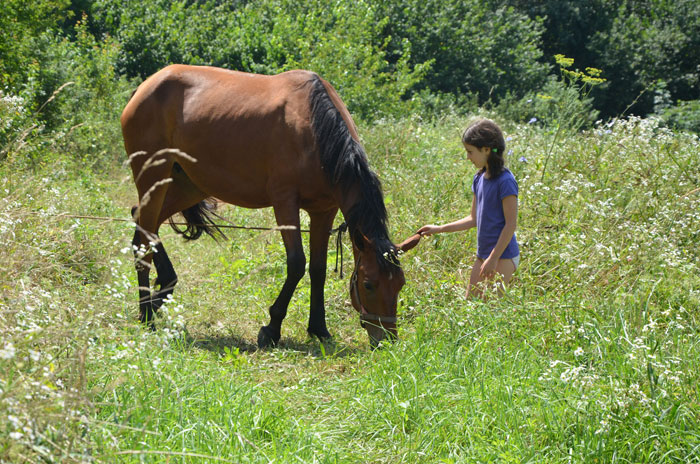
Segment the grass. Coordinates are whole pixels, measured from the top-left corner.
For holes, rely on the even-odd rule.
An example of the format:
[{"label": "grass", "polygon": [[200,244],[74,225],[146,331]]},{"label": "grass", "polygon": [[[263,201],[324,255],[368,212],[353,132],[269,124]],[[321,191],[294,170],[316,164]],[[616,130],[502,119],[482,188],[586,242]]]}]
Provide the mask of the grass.
[{"label": "grass", "polygon": [[[284,278],[284,249],[277,234],[235,231],[220,245],[206,239],[187,244],[164,228],[162,236],[181,281],[154,334],[136,324],[135,276],[128,248],[133,229],[128,224],[59,218],[60,212],[126,218],[135,194],[128,171],[114,162],[101,171],[84,168],[66,153],[56,152],[53,165],[18,168],[19,157],[0,166],[0,260],[4,263],[0,284],[0,462],[32,462],[379,462],[700,462],[699,325],[700,162],[698,137],[668,132],[649,120],[629,119],[580,134],[555,134],[546,128],[502,122],[510,138],[508,164],[520,183],[519,239],[524,258],[506,297],[485,303],[465,300],[465,283],[475,249],[475,233],[432,236],[402,258],[408,282],[400,296],[400,341],[372,352],[347,295],[348,262],[343,281],[330,272],[326,289],[329,328],[336,338],[325,346],[305,335],[309,299],[308,276],[299,284],[286,319],[279,349],[255,350],[256,335]],[[470,204],[472,174],[458,139],[465,119],[448,117],[429,122],[409,118],[360,128],[371,162],[383,181],[393,237],[398,242],[423,224],[444,222],[463,216]],[[223,214],[237,224],[272,225],[272,212],[225,208]]]}]

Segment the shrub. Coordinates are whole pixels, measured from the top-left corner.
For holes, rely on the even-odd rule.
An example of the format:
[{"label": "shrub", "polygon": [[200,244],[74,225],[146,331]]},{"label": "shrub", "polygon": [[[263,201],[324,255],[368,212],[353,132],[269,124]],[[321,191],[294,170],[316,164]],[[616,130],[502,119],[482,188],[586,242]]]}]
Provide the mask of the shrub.
[{"label": "shrub", "polygon": [[548,79],[541,89],[535,92],[529,92],[525,97],[518,99],[513,97],[506,99],[496,106],[496,111],[506,118],[518,122],[538,123],[553,127],[574,131],[584,128],[591,127],[598,117],[598,111],[593,108],[593,98],[589,95],[593,87],[603,83],[605,79],[600,78],[601,71],[594,68],[587,68],[583,71],[569,69],[573,64],[573,59],[560,55],[556,55],[555,59],[560,69],[559,79],[552,76]]},{"label": "shrub", "polygon": [[4,94],[1,112],[13,111],[11,116],[0,130],[0,157],[4,159],[9,156],[23,165],[31,166],[37,163],[48,163],[62,153],[72,160],[100,164],[106,155],[113,156],[113,147],[119,145],[120,134],[117,117],[129,95],[127,82],[115,76],[114,63],[119,51],[118,43],[108,37],[100,42],[88,31],[84,18],[76,23],[71,39],[56,30],[50,30],[30,39],[33,45],[32,62],[25,68],[22,84]]},{"label": "shrub", "polygon": [[700,133],[700,100],[693,100],[691,101],[679,101],[675,106],[671,106],[665,109],[659,115],[666,125],[674,129],[691,132]]},{"label": "shrub", "polygon": [[256,73],[271,74],[294,68],[304,68],[318,72],[335,86],[352,112],[363,118],[374,118],[403,111],[402,96],[422,78],[428,68],[426,64],[411,62],[411,44],[403,40],[392,64],[387,61],[385,48],[388,42],[380,34],[385,22],[370,2],[337,1],[332,4],[323,1],[269,0],[240,4],[224,4],[159,1],[149,2],[102,0],[95,5],[95,28],[114,35],[122,45],[123,51],[117,62],[118,70],[130,77],[144,78],[170,63],[203,64]]},{"label": "shrub", "polygon": [[329,7],[324,0],[303,1],[309,10],[299,7],[299,0],[283,0],[272,36],[287,44],[280,52],[284,57],[282,69],[306,68],[316,71],[334,85],[352,112],[361,118],[372,119],[389,115],[398,115],[407,111],[407,103],[402,98],[412,87],[418,83],[429,69],[430,63],[410,64],[411,44],[405,39],[396,61],[391,65],[387,62],[385,49],[388,41],[381,38],[380,31],[386,22],[369,2],[338,2]]},{"label": "shrub", "polygon": [[690,0],[681,0],[674,2],[660,2],[648,0],[637,2],[622,2],[609,29],[601,31],[594,35],[587,46],[598,58],[600,64],[612,78],[610,84],[596,96],[596,107],[602,110],[605,116],[616,115],[628,110],[636,114],[648,114],[654,111],[654,96],[652,91],[661,80],[673,100],[692,100],[700,98],[700,70],[697,66],[700,58],[700,3]]},{"label": "shrub", "polygon": [[3,0],[0,4],[0,57],[0,81],[5,89],[15,91],[27,80],[27,67],[35,62],[35,48],[34,38],[53,28],[69,15],[67,8],[70,0],[34,0],[30,2],[22,0]]},{"label": "shrub", "polygon": [[551,67],[538,61],[542,55],[538,44],[542,30],[541,21],[531,19],[513,8],[496,7],[476,0],[403,0],[381,2],[378,8],[381,16],[388,18],[382,36],[390,38],[388,50],[397,57],[401,55],[403,41],[408,40],[412,48],[411,63],[416,65],[431,60],[435,62],[420,86],[435,92],[447,92],[457,94],[476,94],[482,103],[490,99],[499,100],[510,92],[518,97],[539,87]]}]

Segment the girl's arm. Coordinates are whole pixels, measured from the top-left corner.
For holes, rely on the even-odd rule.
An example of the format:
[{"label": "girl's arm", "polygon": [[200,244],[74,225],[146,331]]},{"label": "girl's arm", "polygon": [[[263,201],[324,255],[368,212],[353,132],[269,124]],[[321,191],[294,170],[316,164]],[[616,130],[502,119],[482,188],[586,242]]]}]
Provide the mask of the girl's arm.
[{"label": "girl's arm", "polygon": [[418,230],[418,233],[425,236],[429,236],[434,234],[467,230],[476,226],[476,221],[475,217],[476,209],[476,197],[473,197],[471,211],[469,216],[453,222],[439,226],[437,225],[425,225]]},{"label": "girl's arm", "polygon": [[515,232],[517,224],[517,195],[510,195],[502,199],[503,210],[505,219],[505,225],[500,234],[496,245],[488,257],[484,262],[481,267],[480,275],[482,278],[491,277],[495,271],[499,260],[512,238]]}]

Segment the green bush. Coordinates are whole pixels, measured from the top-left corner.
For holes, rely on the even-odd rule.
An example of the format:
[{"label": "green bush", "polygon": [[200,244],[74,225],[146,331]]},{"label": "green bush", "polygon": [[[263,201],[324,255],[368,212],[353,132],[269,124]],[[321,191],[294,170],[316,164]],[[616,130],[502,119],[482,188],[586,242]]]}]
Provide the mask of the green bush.
[{"label": "green bush", "polygon": [[0,161],[4,160],[12,150],[16,147],[24,144],[26,139],[35,128],[31,123],[31,112],[26,106],[26,102],[23,97],[0,91]]},{"label": "green bush", "polygon": [[535,2],[526,0],[505,0],[532,19],[541,18],[543,23],[541,46],[545,56],[562,53],[573,58],[583,66],[599,66],[606,70],[610,83],[593,91],[594,105],[604,118],[630,113],[644,115],[655,111],[654,94],[659,82],[669,91],[670,101],[700,99],[700,69],[696,66],[700,61],[700,3],[695,0],[660,1],[656,0],[591,0],[583,2],[576,0],[543,0]]},{"label": "green bush", "polygon": [[411,97],[415,110],[423,120],[430,121],[442,118],[451,115],[465,115],[475,113],[479,111],[478,96],[474,94],[455,94],[447,92],[433,91],[426,88],[413,93]]},{"label": "green bush", "polygon": [[5,91],[0,111],[3,115],[3,124],[0,130],[0,159],[11,158],[22,165],[33,166],[39,163],[50,163],[59,152],[75,161],[101,164],[106,158],[114,158],[113,149],[116,141],[120,139],[118,116],[129,95],[129,84],[115,75],[114,64],[119,53],[119,45],[108,37],[100,42],[89,32],[84,19],[77,22],[69,38],[57,30],[49,30],[31,39],[33,46],[32,60],[23,71],[23,76],[16,75],[22,83]]},{"label": "green bush", "polygon": [[495,110],[504,117],[515,122],[523,122],[543,124],[552,127],[574,131],[584,128],[591,127],[598,117],[599,112],[593,108],[593,98],[589,95],[593,87],[602,84],[605,80],[599,77],[601,71],[594,68],[587,68],[585,72],[567,69],[573,64],[573,59],[557,54],[555,58],[560,68],[560,78],[551,76],[537,92],[530,92],[520,99],[512,97],[505,99],[496,106]]},{"label": "green bush", "polygon": [[599,65],[611,76],[609,85],[596,94],[596,107],[602,110],[604,116],[617,115],[626,112],[643,115],[652,113],[654,109],[654,90],[661,81],[673,100],[692,100],[700,98],[700,44],[700,3],[692,0],[665,2],[647,0],[636,2],[622,2],[609,29],[597,32],[587,45],[597,57]]},{"label": "green bush", "polygon": [[577,89],[567,85],[558,79],[550,78],[539,92],[530,92],[524,97],[519,99],[513,98],[505,99],[495,107],[496,112],[511,121],[534,123],[555,127],[559,124],[575,129],[589,127],[594,123],[597,118],[598,113],[592,106],[592,98],[582,96]]},{"label": "green bush", "polygon": [[410,62],[411,46],[404,40],[391,66],[385,58],[387,41],[380,36],[385,22],[369,2],[338,1],[330,5],[324,1],[267,0],[239,5],[160,0],[152,2],[101,0],[93,8],[97,30],[114,35],[123,48],[117,63],[119,72],[142,79],[170,63],[203,64],[256,73],[271,74],[294,68],[304,68],[318,72],[335,86],[352,112],[363,118],[374,118],[403,111],[402,96],[422,78],[428,68],[426,64]]},{"label": "green bush", "polygon": [[15,91],[26,83],[28,67],[35,63],[36,44],[35,39],[46,31],[55,27],[71,13],[66,9],[71,0],[34,0],[30,2],[22,0],[3,0],[0,4],[0,65],[0,82],[6,93],[8,89]]},{"label": "green bush", "polygon": [[[316,71],[333,84],[354,114],[367,120],[389,115],[397,116],[409,110],[402,97],[421,80],[429,68],[430,63],[410,64],[411,44],[405,40],[395,62],[390,66],[385,57],[387,41],[382,39],[380,32],[385,22],[368,1],[338,2],[330,6],[323,0],[304,1],[294,0],[283,0],[276,6],[279,10],[272,36],[285,45],[277,52],[285,57],[282,69],[306,68]],[[299,3],[306,5],[307,12]]]},{"label": "green bush", "polygon": [[492,99],[498,100],[510,93],[519,96],[539,87],[550,69],[549,65],[539,61],[542,55],[539,45],[542,30],[541,21],[531,19],[513,8],[496,7],[476,0],[403,0],[380,2],[378,9],[382,16],[388,18],[382,36],[389,38],[389,52],[402,57],[403,41],[410,42],[412,51],[411,62],[417,65],[431,60],[435,62],[420,86],[435,92],[477,95],[480,103]]},{"label": "green bush", "polygon": [[674,106],[666,108],[660,115],[665,124],[673,129],[691,132],[700,133],[700,100],[695,100],[691,101],[680,101]]},{"label": "green bush", "polygon": [[[121,45],[122,51],[116,62],[118,72],[130,78],[144,79],[166,65],[174,63],[207,64],[238,68],[246,61],[242,47],[235,40],[241,31],[235,22],[237,9],[228,5],[182,1],[160,0],[145,2],[133,0],[98,0],[92,5],[91,14],[92,28],[97,34],[114,36]],[[260,18],[250,18],[252,22]]]},{"label": "green bush", "polygon": [[100,0],[93,7],[96,29],[115,36],[124,49],[117,66],[121,73],[142,79],[169,63],[206,64],[244,71],[269,74],[296,67],[316,70],[335,85],[353,113],[365,119],[411,111],[414,106],[405,104],[414,90],[427,89],[431,92],[476,95],[481,102],[492,98],[497,100],[510,92],[521,95],[540,86],[550,66],[537,61],[541,56],[538,46],[541,25],[512,8],[492,8],[474,0],[467,2],[447,1],[371,2],[276,0],[220,5],[209,3],[173,2],[162,0],[151,2]]}]

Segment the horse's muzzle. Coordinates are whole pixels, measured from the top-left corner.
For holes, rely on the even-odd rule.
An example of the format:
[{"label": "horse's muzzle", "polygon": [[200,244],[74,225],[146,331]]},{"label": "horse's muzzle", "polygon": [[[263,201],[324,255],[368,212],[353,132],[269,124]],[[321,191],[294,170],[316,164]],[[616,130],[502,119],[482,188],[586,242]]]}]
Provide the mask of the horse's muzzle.
[{"label": "horse's muzzle", "polygon": [[375,323],[374,324],[369,322],[363,321],[362,324],[363,328],[367,331],[369,338],[370,344],[373,349],[376,349],[382,341],[387,340],[394,342],[398,339],[396,327],[385,328]]}]

